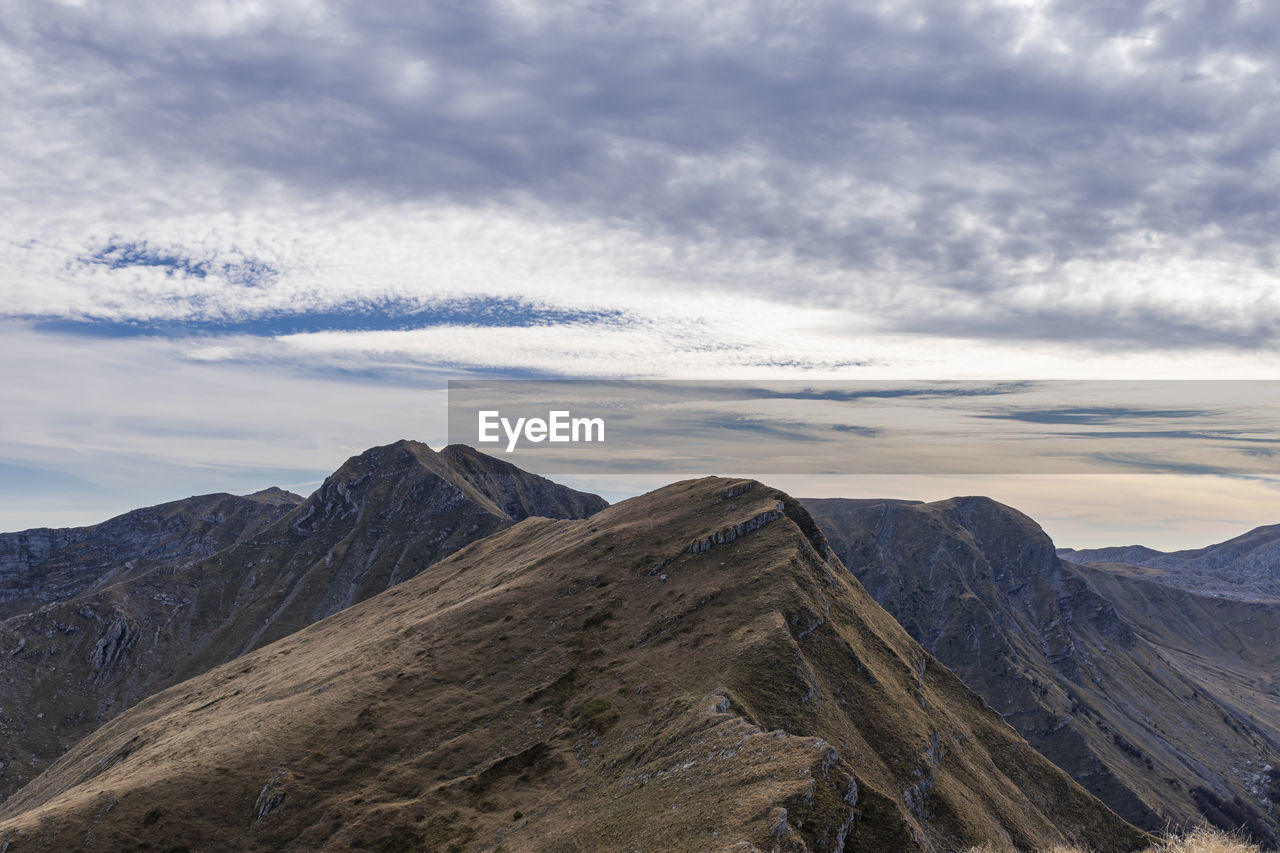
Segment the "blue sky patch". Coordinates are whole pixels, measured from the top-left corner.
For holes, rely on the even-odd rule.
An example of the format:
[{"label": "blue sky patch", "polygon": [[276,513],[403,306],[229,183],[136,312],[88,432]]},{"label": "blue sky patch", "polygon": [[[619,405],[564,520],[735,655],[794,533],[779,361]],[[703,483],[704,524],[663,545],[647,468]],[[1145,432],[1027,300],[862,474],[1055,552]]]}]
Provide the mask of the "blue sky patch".
[{"label": "blue sky patch", "polygon": [[331,331],[346,332],[404,330],[456,325],[487,327],[526,327],[589,324],[622,324],[628,320],[622,312],[613,310],[583,310],[542,305],[510,297],[468,297],[426,304],[399,299],[355,304],[324,311],[304,312],[276,312],[241,318],[196,318],[177,320],[115,320],[61,317],[26,317],[37,331],[99,338],[182,337],[241,334],[265,337]]},{"label": "blue sky patch", "polygon": [[73,490],[80,493],[102,490],[92,482],[83,477],[50,468],[36,467],[0,460],[0,483],[4,484],[5,491],[15,494],[21,493],[38,495],[59,493]]},{"label": "blue sky patch", "polygon": [[235,285],[246,287],[255,287],[270,284],[278,277],[278,270],[266,263],[249,258],[230,260],[214,258],[197,258],[173,249],[154,247],[146,242],[112,241],[96,251],[78,258],[82,263],[105,266],[111,269],[142,268],[154,268],[162,270],[169,276],[177,275],[204,279],[211,275],[218,276]]}]

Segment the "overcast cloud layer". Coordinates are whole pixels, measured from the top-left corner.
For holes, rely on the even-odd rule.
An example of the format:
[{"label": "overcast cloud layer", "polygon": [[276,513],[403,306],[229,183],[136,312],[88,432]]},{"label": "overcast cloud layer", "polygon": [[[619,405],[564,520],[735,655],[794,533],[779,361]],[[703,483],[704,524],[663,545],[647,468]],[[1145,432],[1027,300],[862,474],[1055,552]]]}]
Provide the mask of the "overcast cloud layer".
[{"label": "overcast cloud layer", "polygon": [[739,295],[848,313],[876,330],[1165,346],[1271,347],[1280,321],[1275,270],[1279,10],[1266,3],[973,3],[787,4],[442,2],[429,4],[281,3],[58,3],[9,1],[3,16],[5,228],[4,295],[10,315],[187,320],[425,300],[462,293],[521,294],[538,301],[623,307],[640,319],[659,313],[638,297],[652,288]]},{"label": "overcast cloud layer", "polygon": [[[468,373],[531,376],[913,375],[919,377],[1275,376],[1280,312],[1277,278],[1280,7],[1263,3],[1032,2],[756,3],[435,2],[428,4],[0,0],[0,312],[6,382],[33,408],[0,426],[0,463],[47,467],[58,440],[139,453],[139,434],[119,426],[70,430],[75,399],[41,390],[73,384],[105,389],[116,405],[178,420],[148,395],[180,374],[207,382],[180,417],[231,431],[230,389],[267,381],[281,401],[347,381],[353,405],[391,406],[386,390]],[[294,468],[314,474],[339,441],[364,441],[360,430],[335,436]],[[258,431],[220,462],[237,465],[270,440]],[[208,449],[152,437],[148,446],[167,458]],[[72,360],[83,375],[39,374]],[[275,427],[289,434],[309,428],[282,415]]]}]

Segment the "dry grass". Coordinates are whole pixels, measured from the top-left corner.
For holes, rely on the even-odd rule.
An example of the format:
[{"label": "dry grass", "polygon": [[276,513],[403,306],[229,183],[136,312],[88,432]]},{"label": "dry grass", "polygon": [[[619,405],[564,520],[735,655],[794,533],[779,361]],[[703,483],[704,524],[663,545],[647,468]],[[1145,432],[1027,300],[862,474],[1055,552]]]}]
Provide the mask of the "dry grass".
[{"label": "dry grass", "polygon": [[[1058,826],[1084,827],[1081,844],[1120,853],[1146,840],[1033,750],[942,666],[924,666],[925,654],[853,578],[825,561],[806,534],[813,524],[780,492],[746,481],[710,479],[680,483],[613,506],[585,521],[528,519],[469,546],[372,598],[148,699],[105,724],[0,808],[0,843],[19,835],[18,850],[223,849],[253,851],[437,850],[504,847],[509,851],[622,850],[701,851],[734,847],[831,849],[853,820],[861,850],[907,850],[948,839],[1011,838],[1024,849],[1054,843]],[[922,822],[891,793],[910,789],[928,798],[930,819]]]},{"label": "dry grass", "polygon": [[[1199,827],[1186,834],[1171,836],[1157,842],[1143,853],[1261,853],[1261,848],[1241,840],[1236,836],[1219,830],[1206,827]],[[965,853],[1014,853],[1013,848],[997,845],[989,842],[980,846],[970,848]],[[1042,851],[1042,853],[1089,853],[1084,848],[1062,845]]]}]

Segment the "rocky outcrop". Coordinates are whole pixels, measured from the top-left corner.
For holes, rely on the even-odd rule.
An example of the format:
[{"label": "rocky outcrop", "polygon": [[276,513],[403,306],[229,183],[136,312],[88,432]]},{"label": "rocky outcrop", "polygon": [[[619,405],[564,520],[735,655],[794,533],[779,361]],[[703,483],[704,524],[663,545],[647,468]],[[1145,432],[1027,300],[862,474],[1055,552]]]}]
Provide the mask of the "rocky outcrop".
[{"label": "rocky outcrop", "polygon": [[138,638],[137,628],[124,614],[116,614],[108,624],[105,631],[89,653],[88,662],[94,674],[93,679],[99,683],[109,677],[112,670],[119,666]]},{"label": "rocky outcrop", "polygon": [[253,811],[253,819],[259,822],[264,820],[273,812],[284,804],[288,794],[288,788],[291,776],[284,768],[280,768],[263,787],[255,801]]},{"label": "rocky outcrop", "polygon": [[759,529],[765,525],[784,517],[783,504],[779,501],[775,507],[756,514],[744,520],[727,526],[706,537],[694,542],[689,548],[690,553],[696,555],[710,550],[715,546],[728,544],[749,533]]}]

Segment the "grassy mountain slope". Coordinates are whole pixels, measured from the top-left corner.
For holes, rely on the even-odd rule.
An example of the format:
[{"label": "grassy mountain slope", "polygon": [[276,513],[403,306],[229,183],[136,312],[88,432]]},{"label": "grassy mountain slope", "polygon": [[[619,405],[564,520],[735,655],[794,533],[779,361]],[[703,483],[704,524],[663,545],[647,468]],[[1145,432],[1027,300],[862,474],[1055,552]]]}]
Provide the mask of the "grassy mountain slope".
[{"label": "grassy mountain slope", "polygon": [[87,587],[83,592],[0,622],[0,793],[10,794],[95,726],[155,691],[263,645],[384,590],[473,541],[533,514],[580,517],[604,507],[603,499],[571,490],[469,449],[449,448],[439,454],[422,444],[404,441],[370,450],[349,460],[313,494],[264,526],[244,531],[228,546],[208,556],[187,549]]},{"label": "grassy mountain slope", "polygon": [[530,519],[471,545],[393,589],[151,698],[97,730],[3,806],[0,839],[11,852],[59,849],[490,850],[955,850],[993,838],[1026,847],[1070,840],[1101,851],[1138,849],[1146,839],[1029,747],[969,689],[914,642],[833,557],[808,515],[787,496],[750,481],[711,479],[675,484],[578,521]]}]

